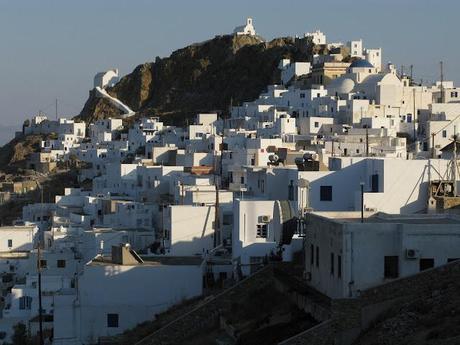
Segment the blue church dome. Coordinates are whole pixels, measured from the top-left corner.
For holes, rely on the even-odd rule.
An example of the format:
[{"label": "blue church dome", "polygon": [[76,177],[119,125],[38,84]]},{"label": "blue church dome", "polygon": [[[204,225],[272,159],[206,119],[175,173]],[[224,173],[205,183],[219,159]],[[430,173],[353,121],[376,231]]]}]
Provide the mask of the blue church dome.
[{"label": "blue church dome", "polygon": [[360,60],[356,60],[348,67],[351,68],[374,68],[374,66],[369,62],[367,60],[359,59]]}]

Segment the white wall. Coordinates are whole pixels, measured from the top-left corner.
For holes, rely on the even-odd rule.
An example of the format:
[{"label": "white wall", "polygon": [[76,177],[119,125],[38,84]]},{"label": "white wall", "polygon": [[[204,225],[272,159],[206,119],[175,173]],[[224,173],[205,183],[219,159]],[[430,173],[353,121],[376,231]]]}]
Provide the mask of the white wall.
[{"label": "white wall", "polygon": [[214,248],[214,228],[213,226],[215,214],[215,210],[214,206],[171,205],[167,209],[164,218],[165,223],[164,228],[169,235],[170,241],[166,240],[167,254],[177,256],[188,256],[198,254],[202,254]]},{"label": "white wall", "polygon": [[[63,297],[56,300],[54,317],[57,322],[55,329],[55,338],[58,343],[65,338],[76,338],[83,343],[97,343],[98,337],[115,335],[134,327],[141,322],[154,319],[155,315],[185,300],[202,295],[202,279],[203,271],[202,266],[192,266],[180,265],[174,266],[152,265],[147,264],[133,266],[88,264],[79,281],[79,307],[71,308],[72,299]],[[107,327],[107,317],[108,313],[115,313],[119,315],[119,328]]]}]

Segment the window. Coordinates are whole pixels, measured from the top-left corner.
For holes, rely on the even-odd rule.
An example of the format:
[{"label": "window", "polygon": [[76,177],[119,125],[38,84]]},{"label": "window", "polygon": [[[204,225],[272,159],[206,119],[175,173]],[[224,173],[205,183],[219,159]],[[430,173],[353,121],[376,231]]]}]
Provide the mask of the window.
[{"label": "window", "polygon": [[310,263],[312,267],[314,264],[314,247],[312,243],[310,246]]},{"label": "window", "polygon": [[8,239],[7,244],[8,242],[8,248],[12,248],[13,246],[13,240],[12,239]]},{"label": "window", "polygon": [[119,326],[119,315],[114,313],[110,314],[107,314],[107,327],[112,328],[118,328]]},{"label": "window", "polygon": [[332,186],[320,186],[320,201],[332,201]]},{"label": "window", "polygon": [[314,127],[317,128],[319,127],[319,122],[314,122]]},{"label": "window", "polygon": [[388,279],[392,279],[400,277],[399,276],[399,257],[397,256],[385,256],[384,259],[384,278]]},{"label": "window", "polygon": [[66,261],[64,260],[59,259],[61,260],[57,260],[57,267],[60,268],[65,268],[66,266]]},{"label": "window", "polygon": [[240,179],[240,183],[243,184],[244,184],[244,176],[241,176]]},{"label": "window", "polygon": [[434,267],[434,259],[432,258],[421,258],[419,262],[419,265],[420,271],[425,271],[423,270],[429,269]]},{"label": "window", "polygon": [[19,298],[19,309],[22,310],[30,310],[31,308],[32,301],[32,297],[28,296],[23,296]]},{"label": "window", "polygon": [[300,98],[305,98],[305,93],[300,93]]},{"label": "window", "polygon": [[268,229],[268,225],[266,224],[257,224],[257,229],[256,238],[267,238]]},{"label": "window", "polygon": [[333,275],[334,275],[334,262],[335,256],[334,258],[334,253],[331,252],[330,257],[330,274]]},{"label": "window", "polygon": [[338,255],[337,258],[337,264],[338,278],[341,278],[342,276],[342,259],[341,255]]},{"label": "window", "polygon": [[46,268],[47,266],[47,260],[42,259],[41,261],[40,259],[40,268]]},{"label": "window", "polygon": [[290,182],[288,186],[288,200],[293,201],[294,201],[295,197],[294,199],[294,187],[293,180],[290,180]]},{"label": "window", "polygon": [[319,248],[320,247],[316,246],[316,267],[319,267]]},{"label": "window", "polygon": [[371,192],[375,193],[379,192],[379,175],[377,174],[373,174],[371,177]]},{"label": "window", "polygon": [[224,214],[223,217],[223,225],[232,225],[233,223],[233,214]]},{"label": "window", "polygon": [[442,132],[442,137],[445,138],[447,137],[447,132],[448,131],[444,130]]}]

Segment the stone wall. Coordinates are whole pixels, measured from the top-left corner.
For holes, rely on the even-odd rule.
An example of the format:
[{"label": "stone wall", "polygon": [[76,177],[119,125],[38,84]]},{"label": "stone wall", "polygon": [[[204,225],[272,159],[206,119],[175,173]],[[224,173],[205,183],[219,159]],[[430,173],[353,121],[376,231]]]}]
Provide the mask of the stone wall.
[{"label": "stone wall", "polygon": [[[348,345],[353,343],[363,331],[367,329],[393,307],[400,304],[415,302],[439,295],[459,294],[460,288],[460,260],[436,268],[430,269],[412,276],[395,280],[361,292],[360,296],[356,298],[331,300],[327,311],[323,310],[321,315],[330,315],[329,319],[316,326],[280,343],[280,345],[298,345],[302,344],[323,345]],[[306,288],[303,292],[299,289],[291,289],[291,295],[295,295],[299,302],[302,295],[304,300],[299,307],[317,304],[315,308],[324,309],[327,305],[310,294]],[[284,286],[283,290],[288,290],[286,281],[280,280],[277,275],[278,285]]]},{"label": "stone wall", "polygon": [[332,320],[328,320],[299,334],[295,336],[278,343],[278,345],[299,345],[303,344],[314,345],[327,345],[334,344],[334,334],[335,328]]},{"label": "stone wall", "polygon": [[247,295],[248,291],[255,288],[259,288],[268,285],[273,285],[273,271],[272,266],[266,266],[256,273],[221,293],[212,297],[206,302],[156,331],[134,345],[171,345],[181,343],[186,343],[186,340],[198,333],[203,333],[212,328],[219,327],[220,317],[223,311],[229,309],[232,301],[239,298],[239,296]]},{"label": "stone wall", "polygon": [[366,330],[380,317],[396,305],[415,302],[429,298],[437,294],[445,294],[458,293],[460,290],[460,261],[457,261],[435,268],[427,270],[418,274],[408,277],[395,280],[367,290],[363,291],[359,297],[355,299],[341,299],[333,300],[331,308],[332,314],[336,329],[336,343],[345,345],[353,343],[362,331]]}]

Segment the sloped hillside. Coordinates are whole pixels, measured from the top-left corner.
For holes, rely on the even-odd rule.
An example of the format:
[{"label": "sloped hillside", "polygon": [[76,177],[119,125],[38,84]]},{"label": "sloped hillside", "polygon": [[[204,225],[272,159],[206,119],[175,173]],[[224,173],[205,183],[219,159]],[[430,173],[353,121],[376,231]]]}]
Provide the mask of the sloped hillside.
[{"label": "sloped hillside", "polygon": [[0,171],[7,172],[14,172],[18,168],[25,166],[25,160],[27,156],[34,152],[38,152],[40,149],[40,144],[42,140],[46,140],[48,136],[40,135],[29,135],[27,136],[22,136],[15,138],[0,148]]},{"label": "sloped hillside", "polygon": [[[227,111],[232,99],[235,104],[256,98],[267,85],[279,81],[279,73],[277,66],[281,58],[292,58],[298,61],[310,61],[311,51],[307,42],[290,38],[278,38],[266,43],[257,37],[225,35],[198,44],[194,44],[178,50],[165,58],[156,58],[155,62],[144,63],[136,67],[132,73],[125,76],[117,85],[107,90],[109,94],[119,99],[133,110],[154,116],[165,116],[164,121],[168,123],[181,124],[199,112],[214,111]],[[90,92],[90,96],[78,117],[86,121],[116,115],[115,111],[110,106]]]}]

